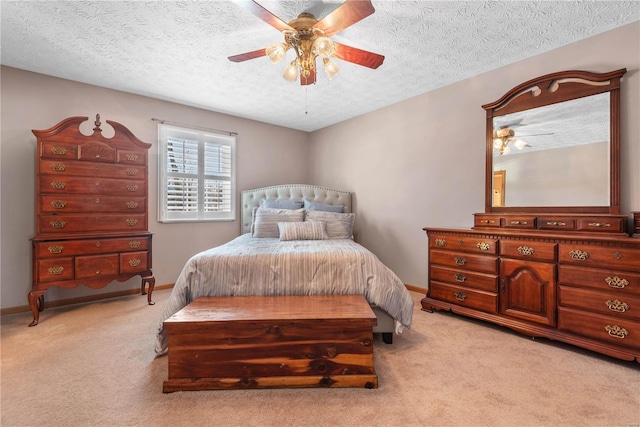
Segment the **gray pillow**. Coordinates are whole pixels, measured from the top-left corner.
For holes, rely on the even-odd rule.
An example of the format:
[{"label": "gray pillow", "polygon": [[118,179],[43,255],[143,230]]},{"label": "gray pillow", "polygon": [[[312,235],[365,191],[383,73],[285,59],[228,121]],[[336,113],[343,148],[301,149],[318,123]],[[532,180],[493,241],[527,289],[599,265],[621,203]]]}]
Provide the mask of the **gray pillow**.
[{"label": "gray pillow", "polygon": [[254,221],[252,225],[252,237],[265,238],[279,238],[278,222],[300,222],[304,221],[305,209],[300,209],[296,210],[284,209],[257,208],[254,212]]},{"label": "gray pillow", "polygon": [[353,239],[353,229],[355,218],[355,213],[341,213],[331,212],[312,210],[308,210],[305,217],[305,221],[322,221],[326,222],[326,228],[329,239]]},{"label": "gray pillow", "polygon": [[326,231],[326,223],[319,221],[307,221],[303,222],[279,222],[278,225],[281,241],[296,240],[323,240],[328,239]]},{"label": "gray pillow", "polygon": [[303,202],[295,200],[287,199],[263,199],[259,205],[264,208],[279,209],[287,209],[294,210],[299,209],[303,207]]},{"label": "gray pillow", "polygon": [[304,208],[308,210],[312,210],[332,212],[336,212],[340,213],[344,212],[344,205],[334,205],[316,202],[312,202],[304,199]]}]

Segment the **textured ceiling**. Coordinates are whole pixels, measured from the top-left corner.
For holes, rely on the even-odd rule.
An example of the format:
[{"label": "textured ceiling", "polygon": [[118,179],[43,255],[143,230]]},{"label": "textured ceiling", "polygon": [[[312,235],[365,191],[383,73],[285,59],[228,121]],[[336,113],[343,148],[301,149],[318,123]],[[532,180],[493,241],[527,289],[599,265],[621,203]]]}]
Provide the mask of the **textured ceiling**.
[{"label": "textured ceiling", "polygon": [[[331,81],[319,70],[317,83],[307,87],[285,81],[281,76],[287,61],[274,65],[265,57],[239,63],[227,61],[228,56],[259,49],[283,40],[279,32],[232,1],[1,1],[1,63],[7,66],[184,104],[301,130],[312,131],[458,81],[640,19],[640,1],[395,1],[373,0],[375,13],[332,37],[337,42],[384,55],[385,63],[376,70],[337,60],[342,71]],[[260,4],[287,23],[302,12],[310,12],[319,20],[340,5],[342,1],[260,1]]]}]

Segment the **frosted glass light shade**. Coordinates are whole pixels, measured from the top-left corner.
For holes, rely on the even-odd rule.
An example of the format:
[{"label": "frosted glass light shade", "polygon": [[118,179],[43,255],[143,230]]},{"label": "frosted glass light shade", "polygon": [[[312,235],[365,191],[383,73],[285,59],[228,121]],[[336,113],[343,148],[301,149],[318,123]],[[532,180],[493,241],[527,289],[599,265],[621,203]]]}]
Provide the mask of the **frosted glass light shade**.
[{"label": "frosted glass light shade", "polygon": [[330,57],[335,51],[335,46],[334,42],[327,37],[318,37],[313,44],[313,52],[317,55],[322,56],[320,57],[326,58]]},{"label": "frosted glass light shade", "polygon": [[298,71],[296,61],[292,61],[287,67],[285,70],[283,77],[288,81],[293,82],[297,80],[298,75]]},{"label": "frosted glass light shade", "polygon": [[265,52],[273,64],[280,62],[284,56],[288,48],[287,44],[281,43],[277,43],[269,46],[265,49]]},{"label": "frosted glass light shade", "polygon": [[329,58],[324,58],[323,60],[323,64],[327,75],[330,79],[334,77],[339,71],[339,67],[333,62],[328,59]]}]

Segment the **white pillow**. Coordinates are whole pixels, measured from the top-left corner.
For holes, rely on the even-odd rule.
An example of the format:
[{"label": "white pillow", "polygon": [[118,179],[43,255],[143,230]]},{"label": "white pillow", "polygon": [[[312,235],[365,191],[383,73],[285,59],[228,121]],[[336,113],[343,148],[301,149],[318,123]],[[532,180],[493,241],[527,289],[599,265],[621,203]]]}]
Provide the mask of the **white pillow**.
[{"label": "white pillow", "polygon": [[254,211],[252,229],[252,237],[265,238],[278,238],[279,236],[278,222],[300,222],[304,221],[305,209],[299,209],[298,210],[282,209],[258,208]]},{"label": "white pillow", "polygon": [[279,222],[278,225],[281,241],[298,240],[324,240],[328,239],[326,228],[326,223],[322,221],[308,221],[304,222]]},{"label": "white pillow", "polygon": [[308,210],[306,213],[306,217],[305,221],[322,221],[326,222],[326,229],[329,239],[353,239],[353,229],[355,218],[355,213],[340,213],[312,210]]}]

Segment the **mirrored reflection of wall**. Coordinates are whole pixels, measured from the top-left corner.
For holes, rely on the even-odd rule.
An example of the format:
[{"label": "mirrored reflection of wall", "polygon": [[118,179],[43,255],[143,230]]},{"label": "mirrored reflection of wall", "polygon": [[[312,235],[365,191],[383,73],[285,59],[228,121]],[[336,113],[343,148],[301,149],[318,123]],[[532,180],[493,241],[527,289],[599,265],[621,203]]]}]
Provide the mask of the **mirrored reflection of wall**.
[{"label": "mirrored reflection of wall", "polygon": [[609,161],[602,161],[609,158],[609,147],[607,142],[602,142],[550,150],[517,153],[501,156],[494,156],[493,170],[506,170],[506,177],[504,195],[504,206],[605,206],[609,204]]}]

